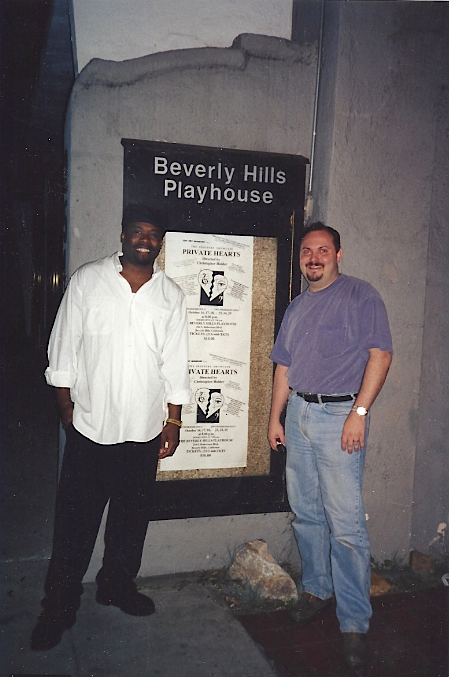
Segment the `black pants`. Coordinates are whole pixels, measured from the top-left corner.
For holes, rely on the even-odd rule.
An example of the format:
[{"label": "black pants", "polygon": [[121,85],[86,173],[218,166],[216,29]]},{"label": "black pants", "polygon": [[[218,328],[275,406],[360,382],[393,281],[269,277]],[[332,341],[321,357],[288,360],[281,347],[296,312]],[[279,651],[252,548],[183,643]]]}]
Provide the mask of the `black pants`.
[{"label": "black pants", "polygon": [[47,602],[44,606],[52,605],[52,601],[59,606],[78,607],[83,588],[81,583],[90,561],[105,506],[109,499],[109,507],[105,535],[105,545],[103,567],[97,579],[119,587],[137,575],[140,566],[144,542],[151,513],[160,442],[160,436],[146,443],[127,442],[113,445],[99,445],[82,435],[71,425],[67,432],[67,438],[57,496],[53,550],[45,583]]}]

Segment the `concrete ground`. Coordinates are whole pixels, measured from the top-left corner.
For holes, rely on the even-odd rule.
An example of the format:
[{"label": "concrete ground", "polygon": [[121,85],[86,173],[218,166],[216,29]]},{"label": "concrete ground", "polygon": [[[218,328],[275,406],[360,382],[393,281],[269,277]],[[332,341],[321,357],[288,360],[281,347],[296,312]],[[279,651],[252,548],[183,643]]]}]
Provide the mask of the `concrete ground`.
[{"label": "concrete ground", "polygon": [[95,602],[95,583],[85,584],[85,590],[75,626],[64,633],[61,644],[49,651],[34,652],[29,649],[29,638],[40,608],[41,588],[47,562],[23,561],[2,564],[0,673],[1,677],[12,675],[68,675],[75,677],[274,677],[277,673],[213,587],[199,583],[194,574],[138,579],[138,587],[155,601],[157,612],[150,617],[140,618],[128,616],[115,607],[104,607]]},{"label": "concrete ground", "polygon": [[52,392],[44,383],[45,353],[20,344],[10,346],[0,367],[3,380],[0,469],[0,553],[1,587],[0,630],[0,676],[65,675],[82,677],[275,677],[275,671],[214,588],[199,583],[197,576],[191,574],[137,580],[139,587],[154,599],[157,611],[151,617],[137,618],[125,615],[118,608],[101,606],[95,602],[95,583],[86,584],[76,625],[64,633],[61,644],[47,652],[32,652],[29,647],[29,638],[40,610],[43,583],[51,550],[57,471],[58,428]]}]

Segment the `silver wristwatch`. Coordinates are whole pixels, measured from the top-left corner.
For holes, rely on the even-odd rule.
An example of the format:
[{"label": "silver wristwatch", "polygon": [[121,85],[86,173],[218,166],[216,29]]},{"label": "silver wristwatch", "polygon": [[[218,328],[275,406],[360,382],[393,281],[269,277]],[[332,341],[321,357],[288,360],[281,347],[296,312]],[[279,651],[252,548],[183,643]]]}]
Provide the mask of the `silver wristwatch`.
[{"label": "silver wristwatch", "polygon": [[351,410],[351,411],[355,411],[359,416],[366,416],[368,412],[368,411],[365,407],[361,406],[358,406],[354,405]]}]

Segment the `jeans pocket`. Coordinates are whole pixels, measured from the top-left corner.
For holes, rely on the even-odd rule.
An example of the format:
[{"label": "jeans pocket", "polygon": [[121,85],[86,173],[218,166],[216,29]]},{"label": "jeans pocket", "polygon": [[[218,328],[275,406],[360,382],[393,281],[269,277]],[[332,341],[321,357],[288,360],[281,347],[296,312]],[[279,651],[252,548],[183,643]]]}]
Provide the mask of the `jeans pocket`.
[{"label": "jeans pocket", "polygon": [[353,401],[334,402],[324,403],[323,406],[325,412],[332,415],[337,416],[343,416],[347,417],[349,414],[353,405]]}]

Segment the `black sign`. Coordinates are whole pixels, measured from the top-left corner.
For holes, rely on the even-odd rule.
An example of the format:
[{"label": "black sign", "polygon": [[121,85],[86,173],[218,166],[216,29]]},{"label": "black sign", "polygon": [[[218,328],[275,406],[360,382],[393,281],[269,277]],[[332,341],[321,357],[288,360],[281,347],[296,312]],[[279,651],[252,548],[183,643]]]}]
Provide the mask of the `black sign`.
[{"label": "black sign", "polygon": [[303,206],[306,159],[301,156],[288,155],[123,139],[122,143],[125,149],[124,206],[130,203],[149,203],[167,211],[169,215],[169,229],[187,232],[200,232],[266,236],[278,236],[283,223],[289,228],[291,213],[297,211],[302,214]]}]

